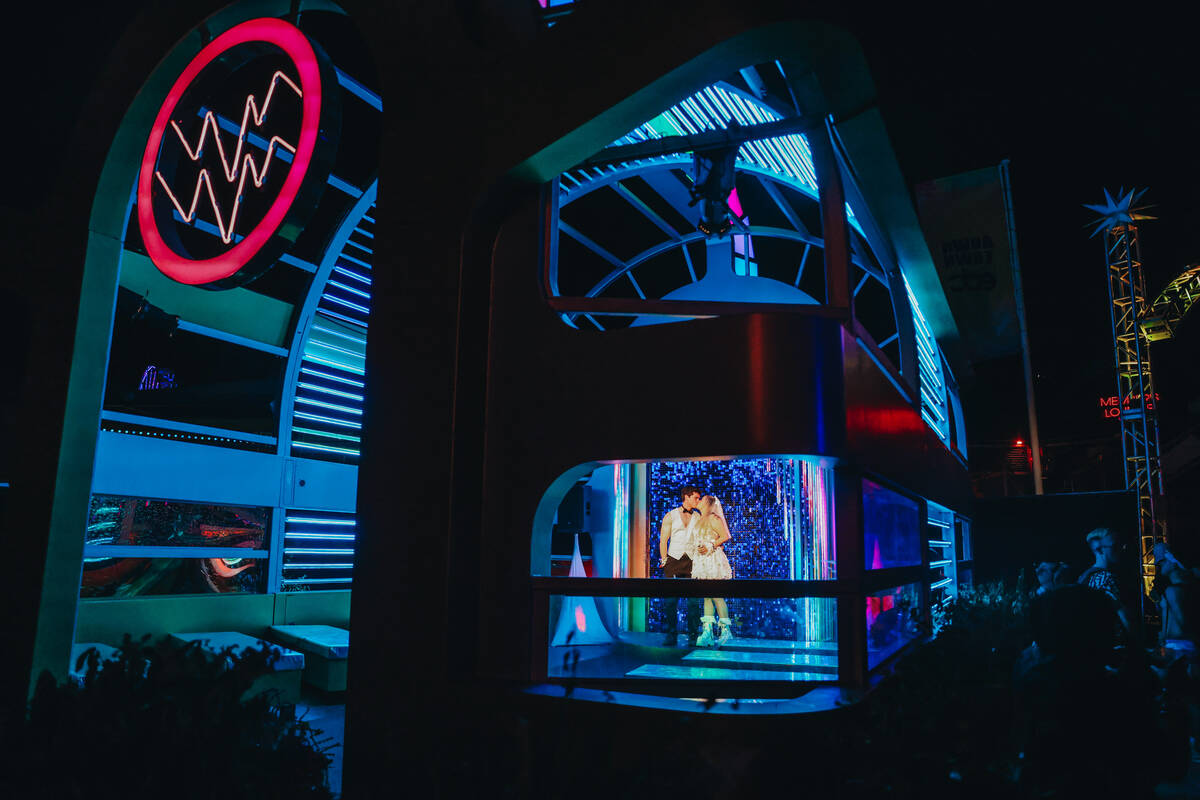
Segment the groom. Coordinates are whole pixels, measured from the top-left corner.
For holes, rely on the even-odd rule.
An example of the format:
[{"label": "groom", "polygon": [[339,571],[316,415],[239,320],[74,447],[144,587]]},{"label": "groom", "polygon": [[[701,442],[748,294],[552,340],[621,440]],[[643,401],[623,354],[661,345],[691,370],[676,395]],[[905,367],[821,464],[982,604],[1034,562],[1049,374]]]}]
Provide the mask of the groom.
[{"label": "groom", "polygon": [[[681,505],[671,510],[664,516],[660,531],[660,566],[663,570],[663,576],[669,578],[691,578],[692,562],[687,552],[692,548],[694,527],[699,516],[697,508],[702,494],[700,488],[686,484],[680,490]],[[663,599],[666,618],[664,645],[675,646],[677,642],[677,610],[679,597],[668,597]],[[695,599],[689,597],[686,601],[687,627],[690,647],[692,632],[699,627],[699,610]]]}]

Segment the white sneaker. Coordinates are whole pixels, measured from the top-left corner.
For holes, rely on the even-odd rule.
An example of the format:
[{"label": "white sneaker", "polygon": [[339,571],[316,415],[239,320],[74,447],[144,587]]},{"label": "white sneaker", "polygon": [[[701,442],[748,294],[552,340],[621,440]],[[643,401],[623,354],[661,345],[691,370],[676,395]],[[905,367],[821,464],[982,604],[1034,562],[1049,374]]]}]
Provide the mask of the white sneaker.
[{"label": "white sneaker", "polygon": [[727,624],[721,624],[719,637],[716,642],[718,647],[729,643],[733,638],[731,631],[731,625]]},{"label": "white sneaker", "polygon": [[704,623],[703,631],[698,637],[696,641],[696,647],[708,647],[713,645],[715,641],[712,632],[712,627],[711,623]]}]

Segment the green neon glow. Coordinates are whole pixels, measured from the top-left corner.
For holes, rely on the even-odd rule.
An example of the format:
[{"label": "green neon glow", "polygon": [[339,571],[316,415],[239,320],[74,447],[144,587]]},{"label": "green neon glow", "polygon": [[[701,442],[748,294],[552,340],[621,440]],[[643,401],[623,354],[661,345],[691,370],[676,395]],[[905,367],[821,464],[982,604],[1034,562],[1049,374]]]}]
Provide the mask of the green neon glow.
[{"label": "green neon glow", "polygon": [[350,365],[345,363],[315,355],[307,352],[304,357],[307,360],[335,367],[357,375],[365,375],[365,371],[363,368]]},{"label": "green neon glow", "polygon": [[679,135],[683,135],[686,133],[664,112],[648,122],[647,125],[652,128],[662,136]]},{"label": "green neon glow", "polygon": [[359,437],[298,427],[292,428],[296,432],[300,432],[318,436],[348,441],[361,442],[361,438]]}]

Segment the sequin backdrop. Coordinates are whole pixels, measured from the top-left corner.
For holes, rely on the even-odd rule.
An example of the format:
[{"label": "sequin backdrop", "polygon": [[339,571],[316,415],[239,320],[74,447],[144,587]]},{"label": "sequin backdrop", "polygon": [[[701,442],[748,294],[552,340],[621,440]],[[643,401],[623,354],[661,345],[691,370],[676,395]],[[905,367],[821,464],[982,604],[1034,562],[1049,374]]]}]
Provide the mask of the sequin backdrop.
[{"label": "sequin backdrop", "polygon": [[[797,460],[765,458],[725,461],[652,462],[647,477],[649,534],[647,538],[647,558],[654,576],[660,576],[657,532],[664,515],[679,504],[679,488],[690,483],[721,499],[733,539],[724,547],[736,579],[805,579],[834,577],[825,569],[832,556],[829,546],[829,526],[819,520],[815,535],[804,471]],[[836,637],[830,626],[835,623],[832,600],[730,598],[728,602],[736,636],[748,638],[829,640]],[[650,599],[647,610],[647,630],[665,631],[663,600]],[[685,603],[679,603],[679,630],[686,629]]]}]

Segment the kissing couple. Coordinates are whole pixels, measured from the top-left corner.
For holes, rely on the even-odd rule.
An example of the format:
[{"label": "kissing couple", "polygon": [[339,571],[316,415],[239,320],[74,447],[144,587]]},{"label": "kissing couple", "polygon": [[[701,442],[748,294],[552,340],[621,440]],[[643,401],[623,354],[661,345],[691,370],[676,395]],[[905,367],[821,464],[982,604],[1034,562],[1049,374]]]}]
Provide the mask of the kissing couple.
[{"label": "kissing couple", "polygon": [[[664,577],[727,580],[732,578],[732,568],[722,548],[731,538],[721,502],[713,495],[703,494],[698,487],[687,485],[680,488],[680,505],[667,513],[663,519],[660,532],[660,564]],[[695,641],[696,646],[724,645],[733,639],[727,604],[722,597],[705,597],[703,602],[702,631]],[[665,643],[673,645],[677,642],[677,597],[664,598],[667,631]],[[714,638],[713,625],[719,621],[720,635]],[[689,614],[688,630],[689,638],[694,625]],[[690,613],[693,603],[687,604]],[[714,606],[718,616],[713,616]]]}]

